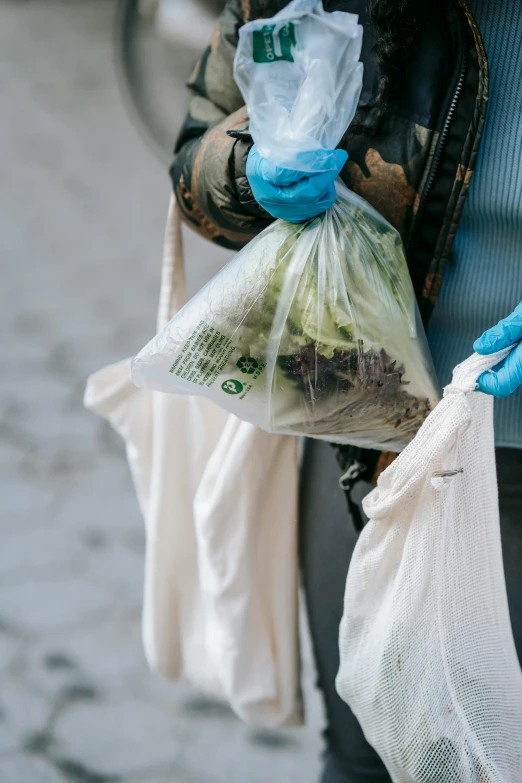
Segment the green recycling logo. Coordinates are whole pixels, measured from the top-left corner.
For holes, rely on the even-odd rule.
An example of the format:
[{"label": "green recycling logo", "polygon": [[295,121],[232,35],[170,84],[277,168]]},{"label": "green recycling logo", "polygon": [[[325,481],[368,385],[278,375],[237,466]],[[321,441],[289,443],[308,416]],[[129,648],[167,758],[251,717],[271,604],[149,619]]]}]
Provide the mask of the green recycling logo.
[{"label": "green recycling logo", "polygon": [[255,371],[259,366],[258,362],[254,359],[250,357],[241,357],[237,363],[237,367],[240,369],[242,373],[249,374],[254,374]]},{"label": "green recycling logo", "polygon": [[231,379],[224,382],[221,387],[225,393],[234,395],[239,394],[243,391],[244,386],[240,382],[233,379]]}]

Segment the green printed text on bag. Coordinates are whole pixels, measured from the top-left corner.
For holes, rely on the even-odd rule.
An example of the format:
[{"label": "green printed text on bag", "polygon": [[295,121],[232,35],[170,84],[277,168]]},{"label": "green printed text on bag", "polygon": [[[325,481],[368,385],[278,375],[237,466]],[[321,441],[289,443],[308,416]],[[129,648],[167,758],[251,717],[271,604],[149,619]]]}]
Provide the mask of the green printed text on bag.
[{"label": "green printed text on bag", "polygon": [[292,47],[296,45],[296,41],[295,26],[293,22],[289,22],[279,27],[276,24],[264,25],[261,30],[254,30],[252,34],[253,36],[253,60],[257,63],[267,63],[285,60],[290,62],[294,61],[292,51]]}]

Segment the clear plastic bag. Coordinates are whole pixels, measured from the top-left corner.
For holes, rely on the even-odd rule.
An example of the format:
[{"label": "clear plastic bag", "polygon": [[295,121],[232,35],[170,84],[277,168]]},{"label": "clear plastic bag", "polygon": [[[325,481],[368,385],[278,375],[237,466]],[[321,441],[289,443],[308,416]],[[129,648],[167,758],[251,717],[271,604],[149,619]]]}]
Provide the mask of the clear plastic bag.
[{"label": "clear plastic bag", "polygon": [[[137,356],[132,366],[135,384],[169,392],[203,394],[239,417],[271,432],[308,435],[334,442],[399,450],[410,441],[439,397],[435,379],[399,234],[372,207],[337,181],[337,201],[327,213],[299,225],[277,220],[239,253]],[[235,71],[249,110],[251,132],[262,155],[279,165],[310,172],[310,151],[335,149],[355,113],[362,82],[362,67],[359,61],[362,33],[356,16],[342,12],[326,13],[317,0],[295,0],[273,19],[253,22],[241,28]]]}]

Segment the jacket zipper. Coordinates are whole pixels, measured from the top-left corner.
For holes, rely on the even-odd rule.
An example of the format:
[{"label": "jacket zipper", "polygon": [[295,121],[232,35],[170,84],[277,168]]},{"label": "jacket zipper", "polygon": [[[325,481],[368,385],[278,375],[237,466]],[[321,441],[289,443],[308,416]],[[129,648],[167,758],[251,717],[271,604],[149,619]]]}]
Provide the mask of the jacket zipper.
[{"label": "jacket zipper", "polygon": [[[461,60],[459,76],[454,93],[441,133],[428,179],[426,184],[415,220],[415,225],[419,227],[421,218],[425,207],[427,199],[431,192],[442,158],[446,141],[449,134],[456,110],[463,88],[467,70],[469,54],[469,44],[466,33],[463,28],[462,13],[459,7],[459,22],[464,41],[463,51]],[[407,253],[411,250],[416,233],[413,229],[407,247]]]}]

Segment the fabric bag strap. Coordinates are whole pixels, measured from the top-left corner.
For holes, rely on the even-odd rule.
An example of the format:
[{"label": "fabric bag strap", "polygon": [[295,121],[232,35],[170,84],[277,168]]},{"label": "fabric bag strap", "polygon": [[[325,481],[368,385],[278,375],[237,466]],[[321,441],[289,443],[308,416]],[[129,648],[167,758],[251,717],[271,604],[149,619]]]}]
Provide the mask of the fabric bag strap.
[{"label": "fabric bag strap", "polygon": [[165,232],[161,282],[157,321],[157,330],[161,331],[174,315],[186,304],[187,300],[185,265],[181,218],[181,213],[174,194],[171,195]]},{"label": "fabric bag strap", "polygon": [[450,394],[459,393],[467,394],[475,390],[477,385],[478,378],[485,372],[490,371],[504,359],[508,356],[515,346],[513,345],[494,354],[482,355],[475,353],[463,362],[454,368],[452,380],[450,384],[444,388],[444,397]]}]

